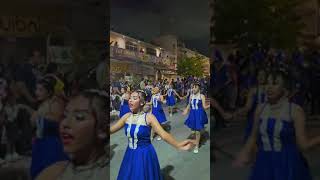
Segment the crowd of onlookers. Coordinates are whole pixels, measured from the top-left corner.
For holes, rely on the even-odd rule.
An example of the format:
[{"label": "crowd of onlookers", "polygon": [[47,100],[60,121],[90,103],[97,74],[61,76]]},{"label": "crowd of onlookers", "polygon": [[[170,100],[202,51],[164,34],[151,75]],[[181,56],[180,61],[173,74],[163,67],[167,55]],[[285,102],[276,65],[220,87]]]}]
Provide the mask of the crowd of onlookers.
[{"label": "crowd of onlookers", "polygon": [[[210,83],[213,90],[212,95],[221,105],[225,109],[229,111],[233,111],[239,107],[244,105],[249,89],[257,84],[257,74],[260,69],[264,69],[267,73],[269,70],[276,69],[284,72],[288,76],[290,96],[294,102],[303,107],[308,113],[313,114],[319,113],[320,103],[320,97],[318,93],[320,89],[320,52],[309,50],[295,50],[291,52],[279,50],[275,50],[259,47],[255,47],[246,52],[240,51],[236,51],[227,55],[223,56],[222,52],[218,50],[214,50],[212,55],[213,63],[211,67],[211,78]],[[225,127],[226,123],[219,123],[216,125]]]},{"label": "crowd of onlookers", "polygon": [[[71,68],[69,72],[62,71],[59,65],[52,62],[46,63],[40,52],[38,50],[34,50],[31,56],[27,58],[24,62],[5,64],[0,64],[0,163],[17,160],[23,155],[31,156],[32,140],[35,136],[36,132],[35,127],[31,120],[34,111],[38,109],[40,104],[39,99],[40,90],[37,88],[38,82],[48,77],[53,80],[54,83],[48,83],[53,85],[55,91],[60,98],[67,102],[70,97],[76,96],[82,89],[87,88],[93,89],[105,87],[106,83],[106,75],[101,75],[107,71],[106,65],[106,61],[103,56],[100,62],[93,70],[91,69],[89,73],[78,74]],[[47,89],[50,87],[44,87]]]}]

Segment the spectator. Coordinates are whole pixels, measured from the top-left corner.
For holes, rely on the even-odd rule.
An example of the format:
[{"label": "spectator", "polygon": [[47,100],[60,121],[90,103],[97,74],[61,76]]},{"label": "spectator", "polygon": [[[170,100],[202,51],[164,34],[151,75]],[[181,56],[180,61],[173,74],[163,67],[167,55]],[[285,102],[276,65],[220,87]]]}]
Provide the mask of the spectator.
[{"label": "spectator", "polygon": [[35,97],[35,91],[37,79],[39,75],[37,68],[37,66],[41,63],[40,52],[36,50],[34,51],[33,52],[33,56],[28,59],[27,62],[16,69],[15,74],[16,85],[20,95],[18,101],[19,101],[24,104],[32,105],[33,107],[36,102]]}]

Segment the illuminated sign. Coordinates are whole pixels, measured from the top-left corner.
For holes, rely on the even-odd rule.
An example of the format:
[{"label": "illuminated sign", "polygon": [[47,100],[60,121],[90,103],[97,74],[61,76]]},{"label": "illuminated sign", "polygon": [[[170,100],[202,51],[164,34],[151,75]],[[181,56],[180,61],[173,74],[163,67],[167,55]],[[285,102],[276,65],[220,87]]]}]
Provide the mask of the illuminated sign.
[{"label": "illuminated sign", "polygon": [[39,18],[35,17],[31,17],[11,16],[0,16],[0,35],[6,35],[10,34],[17,35],[28,35],[40,32],[40,22]]},{"label": "illuminated sign", "polygon": [[128,72],[129,70],[129,64],[121,63],[117,63],[113,62],[109,65],[111,65],[111,72],[117,73],[121,73]]}]

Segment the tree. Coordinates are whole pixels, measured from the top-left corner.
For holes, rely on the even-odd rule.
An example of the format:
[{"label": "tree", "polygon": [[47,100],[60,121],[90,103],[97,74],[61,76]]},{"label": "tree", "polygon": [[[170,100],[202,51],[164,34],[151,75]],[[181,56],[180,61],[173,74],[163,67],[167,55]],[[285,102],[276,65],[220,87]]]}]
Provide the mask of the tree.
[{"label": "tree", "polygon": [[211,20],[214,25],[211,30],[211,34],[214,35],[215,43],[229,43],[234,44],[238,47],[245,48],[249,45],[258,43],[267,45],[271,47],[280,48],[289,48],[295,46],[299,35],[303,27],[303,24],[297,14],[297,7],[301,4],[298,4],[302,1],[296,0],[242,0],[216,0],[213,7],[214,15]]},{"label": "tree", "polygon": [[198,56],[188,57],[182,57],[182,58],[178,60],[177,69],[178,76],[179,75],[185,77],[190,76],[203,77],[204,73],[204,59],[202,56],[196,55]]}]

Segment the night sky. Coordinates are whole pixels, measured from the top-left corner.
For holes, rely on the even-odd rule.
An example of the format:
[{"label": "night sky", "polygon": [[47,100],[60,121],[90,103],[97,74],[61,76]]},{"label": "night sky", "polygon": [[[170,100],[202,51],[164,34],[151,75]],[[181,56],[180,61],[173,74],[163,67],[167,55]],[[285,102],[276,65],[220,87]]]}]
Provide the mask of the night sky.
[{"label": "night sky", "polygon": [[111,0],[111,27],[114,31],[126,34],[130,36],[150,42],[155,37],[159,36],[160,31],[165,32],[174,33],[185,42],[187,47],[191,49],[195,49],[204,55],[208,55],[209,31],[209,13],[208,0]]}]

